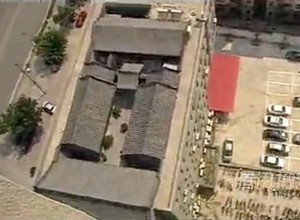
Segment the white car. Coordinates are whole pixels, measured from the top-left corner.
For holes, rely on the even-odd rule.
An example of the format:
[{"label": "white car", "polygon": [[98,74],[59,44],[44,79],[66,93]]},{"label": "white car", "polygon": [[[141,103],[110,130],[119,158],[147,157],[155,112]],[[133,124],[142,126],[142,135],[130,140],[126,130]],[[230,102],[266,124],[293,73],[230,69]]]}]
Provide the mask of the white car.
[{"label": "white car", "polygon": [[50,102],[49,101],[45,101],[42,106],[42,109],[49,114],[51,114],[51,115],[55,112],[56,108],[56,106]]},{"label": "white car", "polygon": [[287,156],[290,152],[290,146],[286,144],[275,142],[271,142],[269,143],[268,143],[267,147],[268,151],[273,152],[279,153]]},{"label": "white car", "polygon": [[276,156],[266,155],[262,155],[261,157],[261,161],[260,161],[262,165],[269,167],[281,169],[284,168],[285,164],[285,160],[283,158]]},{"label": "white car", "polygon": [[270,115],[271,114],[282,116],[287,116],[291,115],[292,108],[288,106],[278,105],[269,105],[267,109],[267,111]]},{"label": "white car", "polygon": [[287,128],[289,125],[289,121],[288,119],[284,117],[278,116],[267,115],[266,117],[265,115],[264,121],[265,125],[273,127],[282,128]]}]

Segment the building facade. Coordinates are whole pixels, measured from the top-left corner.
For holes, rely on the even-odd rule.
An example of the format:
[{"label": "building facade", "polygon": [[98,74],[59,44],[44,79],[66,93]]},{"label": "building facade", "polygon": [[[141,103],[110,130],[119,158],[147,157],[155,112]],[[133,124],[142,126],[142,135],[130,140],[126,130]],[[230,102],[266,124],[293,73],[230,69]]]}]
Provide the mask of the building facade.
[{"label": "building facade", "polygon": [[270,23],[279,24],[283,23],[286,24],[298,24],[300,21],[299,17],[300,15],[300,0],[238,0],[216,0],[216,9],[218,17],[225,19],[226,18],[236,18],[241,19],[245,21],[252,21],[253,19],[262,20],[266,21]]}]

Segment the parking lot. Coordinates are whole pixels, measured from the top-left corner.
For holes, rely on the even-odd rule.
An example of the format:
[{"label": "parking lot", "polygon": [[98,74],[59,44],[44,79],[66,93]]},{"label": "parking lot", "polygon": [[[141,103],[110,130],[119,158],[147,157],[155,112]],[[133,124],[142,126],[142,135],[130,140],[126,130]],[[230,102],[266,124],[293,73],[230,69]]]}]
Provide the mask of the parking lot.
[{"label": "parking lot", "polygon": [[[269,71],[268,73],[266,90],[268,97],[267,95],[266,101],[267,105],[270,104],[279,104],[289,106],[291,106],[292,101],[293,97],[300,94],[300,73],[296,72],[276,71]],[[292,113],[289,119],[289,126],[288,131],[289,135],[289,139],[288,143],[291,147],[291,151],[290,156],[286,158],[287,162],[286,169],[290,171],[297,172],[299,171],[300,159],[300,146],[293,145],[291,140],[294,134],[300,133],[300,108],[292,108]]]},{"label": "parking lot", "polygon": [[[263,120],[266,113],[266,109],[268,105],[273,104],[292,106],[292,101],[295,95],[300,95],[300,68],[299,64],[289,62],[283,58],[286,51],[280,50],[277,45],[266,44],[262,44],[258,47],[252,46],[248,39],[235,39],[230,43],[231,48],[226,50],[226,53],[240,55],[240,69],[235,101],[235,107],[234,112],[230,114],[230,121],[225,125],[218,125],[216,128],[216,142],[221,145],[224,139],[230,137],[234,139],[233,163],[259,166],[260,157],[265,153],[267,142],[263,141],[262,134],[264,129]],[[290,125],[286,130],[289,134],[289,140],[288,142],[291,146],[291,153],[286,159],[286,169],[295,172],[300,172],[300,146],[293,145],[290,140],[295,133],[300,133],[300,109],[293,108],[291,116],[289,117]],[[217,44],[217,50],[222,50],[221,46],[225,47],[224,39],[219,38]]]},{"label": "parking lot", "polygon": [[217,185],[217,195],[210,201],[210,205],[215,207],[215,215],[219,217],[210,219],[233,220],[295,220],[300,219],[300,180],[298,175],[293,175],[253,170],[246,170],[231,168],[221,167],[219,171]]}]

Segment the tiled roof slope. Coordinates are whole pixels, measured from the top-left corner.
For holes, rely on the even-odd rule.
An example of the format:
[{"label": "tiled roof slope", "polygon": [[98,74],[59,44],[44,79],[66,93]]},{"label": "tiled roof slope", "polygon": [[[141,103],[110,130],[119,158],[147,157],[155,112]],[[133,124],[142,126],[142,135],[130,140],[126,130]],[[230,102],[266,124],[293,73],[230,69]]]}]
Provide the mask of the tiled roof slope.
[{"label": "tiled roof slope", "polygon": [[126,136],[122,153],[123,155],[134,154],[142,154],[161,159],[163,160],[167,144],[170,125],[176,100],[176,96],[179,77],[177,74],[164,71],[159,73],[146,75],[147,80],[147,84],[139,88],[136,94],[134,106],[132,111],[132,115],[130,119],[128,132]]}]

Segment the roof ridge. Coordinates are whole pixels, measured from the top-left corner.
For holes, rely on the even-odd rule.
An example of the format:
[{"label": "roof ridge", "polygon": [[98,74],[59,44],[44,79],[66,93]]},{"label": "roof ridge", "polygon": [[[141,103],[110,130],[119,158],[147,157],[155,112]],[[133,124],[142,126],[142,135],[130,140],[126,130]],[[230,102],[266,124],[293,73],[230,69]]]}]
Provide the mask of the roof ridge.
[{"label": "roof ridge", "polygon": [[94,80],[103,82],[107,84],[115,86],[115,83],[105,79],[103,77],[92,75],[93,74],[88,74],[87,77],[94,79]]},{"label": "roof ridge", "polygon": [[164,82],[162,82],[158,80],[154,80],[152,81],[147,83],[142,86],[145,87],[153,85],[157,85],[158,84],[167,88],[177,91],[178,89],[177,87],[170,85]]}]

